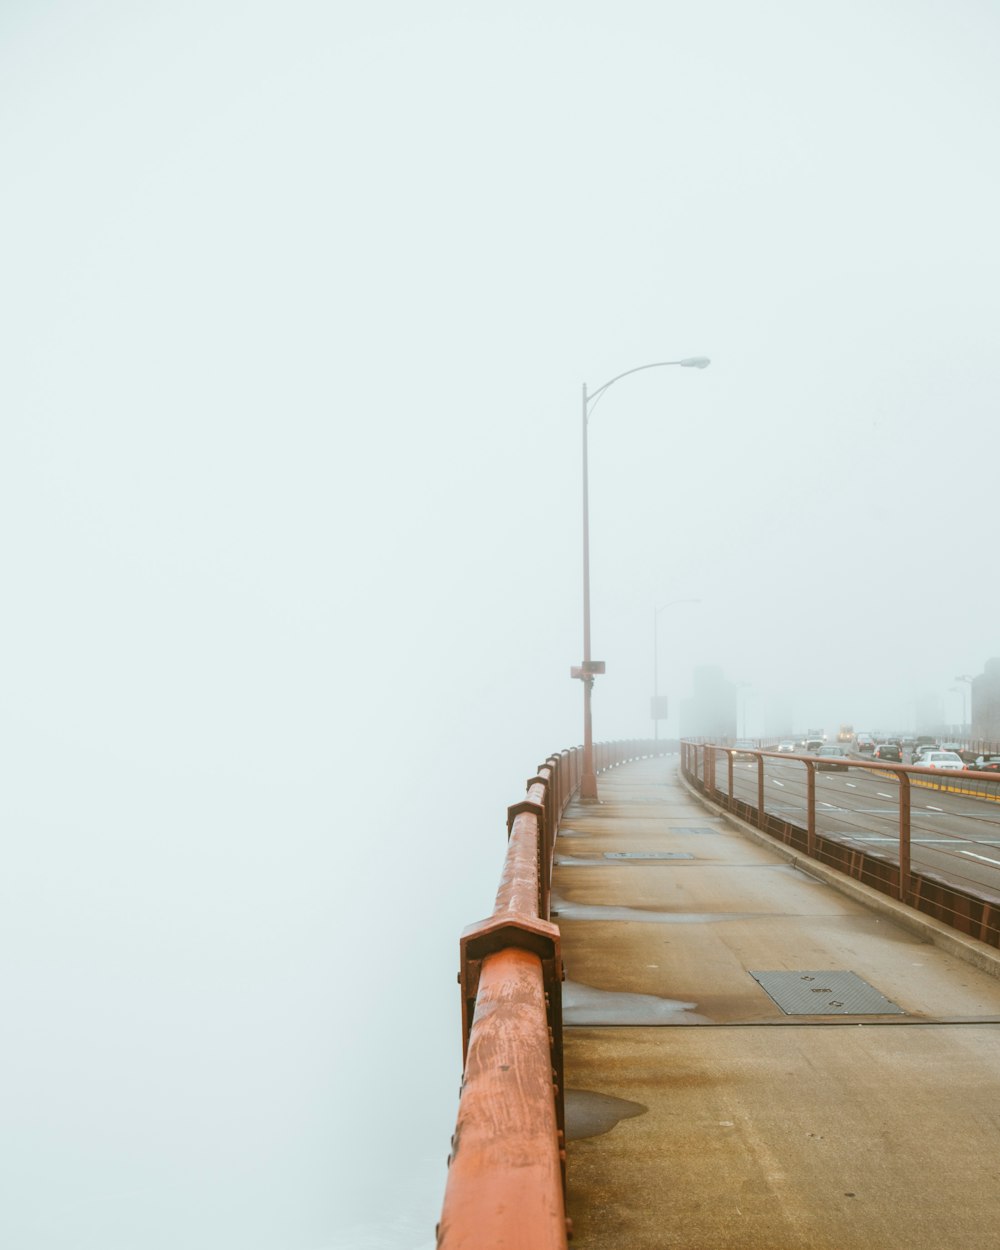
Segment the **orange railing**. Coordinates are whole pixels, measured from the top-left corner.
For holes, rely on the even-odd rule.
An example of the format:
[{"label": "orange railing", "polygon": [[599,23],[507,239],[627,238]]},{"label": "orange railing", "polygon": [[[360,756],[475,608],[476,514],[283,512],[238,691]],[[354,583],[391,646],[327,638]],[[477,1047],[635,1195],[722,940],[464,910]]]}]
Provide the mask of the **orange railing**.
[{"label": "orange railing", "polygon": [[[849,756],[837,761],[813,756],[688,741],[681,742],[681,773],[708,799],[807,856],[848,875],[989,945],[1000,946],[1000,887],[997,883],[995,847],[1000,833],[1000,775],[964,771],[944,772],[918,765],[906,765]],[[856,785],[849,783],[858,796],[855,802],[846,790],[818,795],[819,770],[879,778],[889,789],[875,798],[886,800],[879,814]],[[913,789],[965,796],[979,803],[977,809],[954,813],[949,825],[943,824],[944,810],[927,804],[917,809]],[[786,772],[783,780],[765,774],[768,767],[801,769],[803,781],[794,781],[796,790],[782,789],[784,801],[776,805],[771,783],[787,787],[795,779]],[[918,843],[934,844],[934,867],[913,865],[913,847]],[[894,837],[871,837],[873,815],[895,822]],[[834,829],[821,829],[820,817],[832,819],[835,812]],[[750,772],[736,770],[740,760]]]},{"label": "orange railing", "polygon": [[[535,1250],[563,1250],[570,1232],[565,1212],[565,1146],[563,1104],[561,983],[563,975],[558,927],[551,923],[549,908],[554,847],[560,817],[580,783],[582,747],[551,756],[528,781],[526,798],[508,809],[508,847],[492,916],[464,930],[459,944],[464,1074],[438,1236],[439,1250],[490,1250],[529,1245]],[[665,753],[665,744],[644,740],[596,744],[594,765],[599,772],[632,759]]]}]

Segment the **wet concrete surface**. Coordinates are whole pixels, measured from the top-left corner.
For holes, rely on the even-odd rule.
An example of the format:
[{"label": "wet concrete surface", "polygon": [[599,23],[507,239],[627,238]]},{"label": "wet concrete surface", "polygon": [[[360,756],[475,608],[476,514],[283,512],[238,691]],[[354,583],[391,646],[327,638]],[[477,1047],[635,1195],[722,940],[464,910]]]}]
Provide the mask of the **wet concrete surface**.
[{"label": "wet concrete surface", "polygon": [[[846,1250],[873,1246],[920,1250],[958,1244],[969,1250],[996,1246],[1000,1202],[1000,980],[931,942],[932,933],[911,930],[786,862],[775,850],[747,839],[693,797],[676,780],[676,761],[641,761],[600,776],[601,806],[570,806],[556,850],[588,863],[556,864],[554,886],[566,968],[566,1088],[648,1109],[569,1143],[569,1207],[577,1250],[668,1247]],[[798,1016],[785,1014],[749,973],[760,969],[853,971],[906,1015]],[[604,852],[690,851],[692,860],[608,860]]]},{"label": "wet concrete surface", "polygon": [[647,1108],[641,1104],[592,1091],[568,1089],[565,1096],[566,1139],[572,1141],[608,1133],[622,1120],[645,1114]]},{"label": "wet concrete surface", "polygon": [[659,995],[603,990],[566,980],[563,985],[563,1020],[565,1026],[602,1025],[637,1026],[647,1025],[708,1023],[707,1017],[698,1016],[696,1003],[665,998]]}]

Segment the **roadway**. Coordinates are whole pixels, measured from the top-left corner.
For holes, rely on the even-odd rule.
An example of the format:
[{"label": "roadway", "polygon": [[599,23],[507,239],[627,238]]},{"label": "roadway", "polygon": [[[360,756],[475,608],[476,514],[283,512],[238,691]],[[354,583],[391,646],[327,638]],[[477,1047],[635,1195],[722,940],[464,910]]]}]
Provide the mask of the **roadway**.
[{"label": "roadway", "polygon": [[[911,869],[936,874],[1000,897],[1000,802],[929,787],[927,776],[911,775]],[[816,771],[816,830],[821,834],[898,863],[899,811],[898,784],[891,773],[851,767],[843,769]],[[767,756],[765,760],[765,811],[794,824],[806,827],[806,771],[802,763]],[[757,802],[757,762],[738,759],[734,763],[734,796],[755,806]],[[724,757],[719,757],[715,783],[725,792],[728,787]]]}]

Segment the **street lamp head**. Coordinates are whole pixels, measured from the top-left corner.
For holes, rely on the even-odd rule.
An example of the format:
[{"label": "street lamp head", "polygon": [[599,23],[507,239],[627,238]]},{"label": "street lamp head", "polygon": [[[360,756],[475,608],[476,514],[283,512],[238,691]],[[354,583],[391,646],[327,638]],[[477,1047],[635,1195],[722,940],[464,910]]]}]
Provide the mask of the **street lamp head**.
[{"label": "street lamp head", "polygon": [[709,358],[701,356],[685,358],[678,362],[683,367],[691,367],[703,369],[709,366],[710,362]]}]

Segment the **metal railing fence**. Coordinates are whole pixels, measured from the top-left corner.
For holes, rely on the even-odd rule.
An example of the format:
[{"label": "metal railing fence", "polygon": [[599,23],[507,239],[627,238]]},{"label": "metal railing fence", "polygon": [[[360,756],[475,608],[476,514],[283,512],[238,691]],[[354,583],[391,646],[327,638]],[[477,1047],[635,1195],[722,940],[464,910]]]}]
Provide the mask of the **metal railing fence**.
[{"label": "metal railing fence", "polygon": [[[821,757],[685,741],[681,743],[681,771],[694,788],[733,814],[814,859],[835,868],[981,941],[1000,948],[1000,775],[966,771],[943,772],[929,768],[847,757],[837,763]],[[948,795],[963,800],[949,809],[923,801],[932,797],[943,803]],[[832,787],[831,771],[845,783]],[[887,788],[872,789],[871,779]]]},{"label": "metal railing fence", "polygon": [[[488,1250],[524,1246],[537,1250],[566,1250],[569,1232],[565,1211],[565,1133],[564,1128],[561,985],[563,977],[558,927],[550,921],[552,864],[560,817],[579,786],[582,769],[581,746],[549,757],[527,784],[526,798],[508,808],[508,846],[492,915],[464,930],[460,940],[460,974],[464,1072],[437,1242],[439,1250]],[[595,768],[600,772],[631,760],[665,754],[676,746],[649,739],[595,744]]]}]

